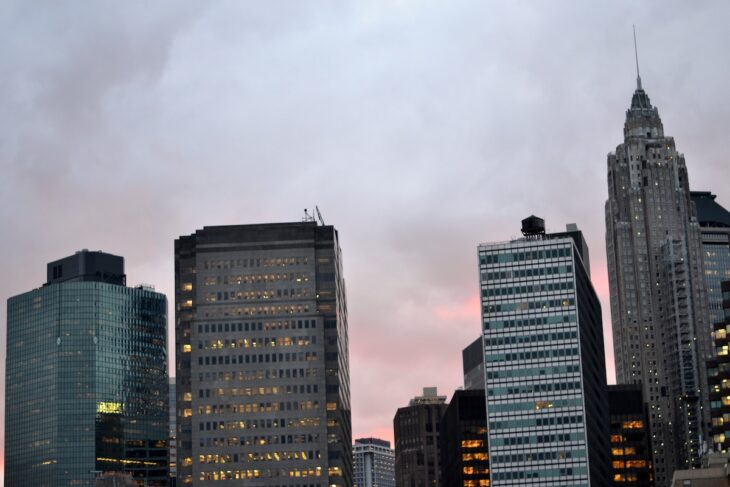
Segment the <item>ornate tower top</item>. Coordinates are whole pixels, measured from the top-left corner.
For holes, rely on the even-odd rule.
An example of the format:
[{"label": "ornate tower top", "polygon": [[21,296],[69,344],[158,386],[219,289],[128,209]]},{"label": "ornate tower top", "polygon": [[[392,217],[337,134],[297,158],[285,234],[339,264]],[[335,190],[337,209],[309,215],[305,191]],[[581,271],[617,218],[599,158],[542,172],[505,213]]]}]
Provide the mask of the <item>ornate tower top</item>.
[{"label": "ornate tower top", "polygon": [[624,135],[625,139],[632,137],[641,137],[652,138],[663,137],[663,126],[656,107],[653,107],[649,97],[643,89],[639,70],[638,51],[636,38],[635,25],[633,31],[634,37],[635,57],[637,76],[636,80],[637,84],[636,89],[632,97],[630,108],[626,111],[626,121],[624,127]]}]

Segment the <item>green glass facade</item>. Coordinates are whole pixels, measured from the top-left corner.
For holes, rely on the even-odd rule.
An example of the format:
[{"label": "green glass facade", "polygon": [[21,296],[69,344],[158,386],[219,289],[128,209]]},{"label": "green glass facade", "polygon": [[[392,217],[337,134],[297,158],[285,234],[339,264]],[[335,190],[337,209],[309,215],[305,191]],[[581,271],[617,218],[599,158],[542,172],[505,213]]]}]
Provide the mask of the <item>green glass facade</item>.
[{"label": "green glass facade", "polygon": [[7,317],[5,487],[31,486],[44,487],[95,485],[95,477],[110,470],[131,472],[140,485],[167,486],[168,395],[166,345],[166,296],[145,288],[87,281],[50,284],[9,299]]}]

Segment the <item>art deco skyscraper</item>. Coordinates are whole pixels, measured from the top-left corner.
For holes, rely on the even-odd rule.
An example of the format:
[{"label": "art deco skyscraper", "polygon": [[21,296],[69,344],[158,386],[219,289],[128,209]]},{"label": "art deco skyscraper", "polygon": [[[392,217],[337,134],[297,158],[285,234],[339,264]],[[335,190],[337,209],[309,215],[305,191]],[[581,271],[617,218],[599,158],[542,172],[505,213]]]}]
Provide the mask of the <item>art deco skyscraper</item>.
[{"label": "art deco skyscraper", "polygon": [[333,227],[309,222],[207,227],[175,241],[176,317],[176,364],[178,485],[238,485],[318,487],[352,485],[352,464],[347,312],[338,233]]},{"label": "art deco skyscraper", "polygon": [[616,374],[618,383],[642,383],[645,400],[649,402],[649,416],[657,486],[669,485],[674,469],[698,466],[701,447],[706,440],[707,424],[702,411],[708,411],[705,360],[712,352],[708,306],[702,262],[700,229],[691,200],[684,156],[676,150],[674,139],[665,135],[660,117],[637,77],[637,86],[626,114],[623,143],[608,155],[608,199],[605,206],[607,251]]}]

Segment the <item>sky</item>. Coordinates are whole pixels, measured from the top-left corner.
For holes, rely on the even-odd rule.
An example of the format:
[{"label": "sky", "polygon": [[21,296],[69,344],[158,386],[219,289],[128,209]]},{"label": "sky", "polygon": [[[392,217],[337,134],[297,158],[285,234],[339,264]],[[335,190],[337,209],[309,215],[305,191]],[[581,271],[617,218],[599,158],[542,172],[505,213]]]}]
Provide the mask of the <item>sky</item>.
[{"label": "sky", "polygon": [[[427,385],[449,396],[462,384],[461,350],[481,333],[476,249],[479,242],[508,240],[519,235],[520,219],[534,213],[546,219],[548,231],[563,231],[565,223],[577,223],[589,242],[594,285],[602,301],[609,381],[614,378],[605,252],[606,155],[622,142],[623,121],[636,83],[632,23],[637,25],[642,83],[687,162],[691,189],[715,191],[719,202],[730,208],[730,183],[726,155],[730,118],[728,1],[565,2],[525,1],[288,1],[30,2],[13,0],[0,3],[0,125],[0,296],[3,300],[43,284],[46,263],[85,248],[125,256],[129,284],[149,283],[173,298],[173,239],[208,225],[300,221],[305,208],[319,207],[326,222],[339,229],[348,295],[353,435],[392,438],[392,417]],[[4,365],[6,308],[0,308],[1,355]]]}]

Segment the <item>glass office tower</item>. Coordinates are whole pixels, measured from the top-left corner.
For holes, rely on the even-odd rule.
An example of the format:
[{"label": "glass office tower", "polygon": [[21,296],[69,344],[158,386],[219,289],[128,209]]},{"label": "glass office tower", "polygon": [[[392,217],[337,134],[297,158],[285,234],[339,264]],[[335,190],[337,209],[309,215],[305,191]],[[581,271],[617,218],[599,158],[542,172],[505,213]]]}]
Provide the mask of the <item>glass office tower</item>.
[{"label": "glass office tower", "polygon": [[606,486],[609,478],[608,413],[603,341],[600,304],[591,284],[588,263],[588,250],[581,232],[571,224],[565,233],[545,234],[543,221],[535,216],[523,221],[523,238],[503,243],[482,244],[478,248],[485,354],[485,373],[491,486]]},{"label": "glass office tower", "polygon": [[6,389],[5,487],[55,487],[63,485],[93,486],[96,478],[110,472],[129,472],[143,486],[167,486],[167,440],[168,434],[166,332],[166,297],[145,287],[130,288],[125,285],[123,258],[99,252],[81,251],[70,257],[48,264],[48,279],[45,286],[8,299]]}]

